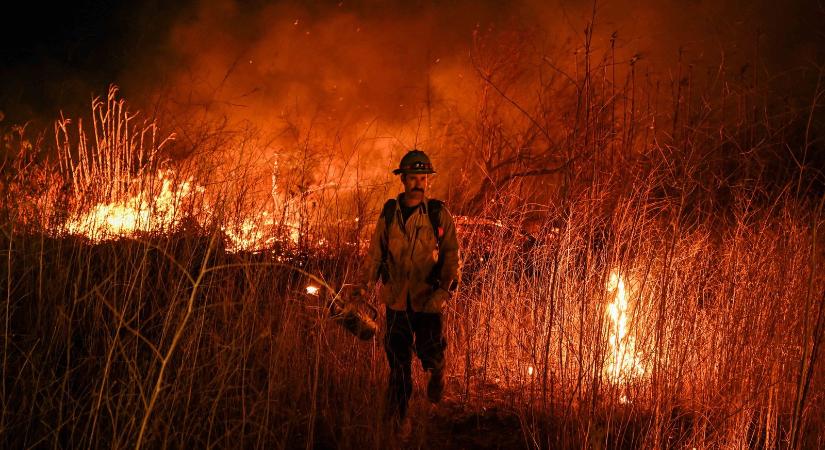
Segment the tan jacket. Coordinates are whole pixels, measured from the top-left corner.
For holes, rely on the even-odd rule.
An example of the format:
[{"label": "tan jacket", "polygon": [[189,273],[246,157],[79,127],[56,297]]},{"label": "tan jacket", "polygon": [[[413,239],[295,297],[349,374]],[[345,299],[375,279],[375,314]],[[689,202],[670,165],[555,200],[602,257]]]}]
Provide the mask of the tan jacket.
[{"label": "tan jacket", "polygon": [[384,217],[379,217],[369,248],[361,279],[369,289],[379,280],[379,271],[381,267],[383,252],[387,254],[386,269],[388,280],[382,286],[379,296],[380,300],[394,310],[402,311],[406,310],[408,297],[413,311],[438,313],[442,311],[444,302],[449,296],[448,287],[458,279],[459,265],[459,249],[454,222],[446,206],[442,207],[440,214],[440,226],[443,231],[440,254],[444,262],[439,278],[441,288],[435,290],[427,280],[438,258],[437,242],[433,227],[428,215],[426,197],[421,203],[416,211],[404,222],[400,207],[401,203],[401,194],[396,201],[395,216],[388,231]]}]

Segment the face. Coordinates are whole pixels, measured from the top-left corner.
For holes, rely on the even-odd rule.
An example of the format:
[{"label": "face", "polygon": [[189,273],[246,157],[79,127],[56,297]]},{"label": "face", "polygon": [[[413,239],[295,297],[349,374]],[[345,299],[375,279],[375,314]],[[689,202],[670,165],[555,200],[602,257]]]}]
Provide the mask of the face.
[{"label": "face", "polygon": [[422,201],[427,186],[428,176],[427,174],[401,174],[401,181],[404,185],[405,193],[404,198],[406,202],[414,205]]}]

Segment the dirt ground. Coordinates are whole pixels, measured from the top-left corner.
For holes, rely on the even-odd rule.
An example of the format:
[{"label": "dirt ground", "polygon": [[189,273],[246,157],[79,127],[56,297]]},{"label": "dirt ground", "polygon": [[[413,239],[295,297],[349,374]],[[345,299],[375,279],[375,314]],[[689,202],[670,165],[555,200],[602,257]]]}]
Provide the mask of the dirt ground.
[{"label": "dirt ground", "polygon": [[422,381],[427,379],[425,374],[416,384],[414,393],[410,406],[410,415],[412,422],[412,434],[406,442],[397,441],[398,447],[404,449],[441,449],[450,450],[473,449],[521,449],[534,447],[527,444],[526,437],[520,420],[515,411],[509,411],[492,403],[470,407],[459,398],[458,386],[448,384],[444,399],[437,405],[433,405],[426,399],[425,386]]},{"label": "dirt ground", "polygon": [[514,413],[509,413],[500,409],[483,409],[477,412],[466,412],[456,403],[445,402],[437,407],[429,414],[426,421],[414,433],[410,443],[412,448],[469,449],[517,449],[528,448],[519,419]]}]

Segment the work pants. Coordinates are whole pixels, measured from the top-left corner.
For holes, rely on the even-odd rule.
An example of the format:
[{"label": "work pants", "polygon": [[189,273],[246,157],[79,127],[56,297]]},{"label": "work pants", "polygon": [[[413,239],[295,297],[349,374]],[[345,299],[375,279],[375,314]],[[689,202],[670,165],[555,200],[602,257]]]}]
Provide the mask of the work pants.
[{"label": "work pants", "polygon": [[424,369],[429,370],[436,369],[443,370],[445,358],[444,354],[447,344],[442,331],[442,315],[438,313],[413,312],[409,307],[406,311],[397,311],[387,308],[387,325],[384,343],[390,370],[390,377],[388,391],[388,403],[390,415],[397,414],[401,419],[406,416],[408,402],[412,392],[411,366],[413,350],[420,360]]}]

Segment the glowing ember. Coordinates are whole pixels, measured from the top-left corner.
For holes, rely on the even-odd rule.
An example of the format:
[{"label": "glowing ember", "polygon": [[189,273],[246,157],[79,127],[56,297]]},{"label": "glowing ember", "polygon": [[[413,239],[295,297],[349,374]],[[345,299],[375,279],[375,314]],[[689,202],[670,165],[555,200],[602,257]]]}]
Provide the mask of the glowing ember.
[{"label": "glowing ember", "polygon": [[613,383],[625,382],[634,376],[644,374],[644,368],[636,356],[635,338],[628,335],[628,299],[624,280],[617,270],[612,270],[606,290],[613,296],[613,301],[607,305],[607,312],[611,321],[608,337],[609,354],[606,363],[605,373]]},{"label": "glowing ember", "polygon": [[229,240],[227,244],[227,251],[232,252],[236,252],[242,250],[252,251],[259,250],[272,245],[277,241],[272,231],[275,225],[272,215],[267,211],[263,211],[256,219],[246,218],[239,222],[234,222],[223,227],[223,230]]},{"label": "glowing ember", "polygon": [[306,292],[307,294],[317,296],[319,293],[319,287],[312,285],[308,285],[306,288]]}]

